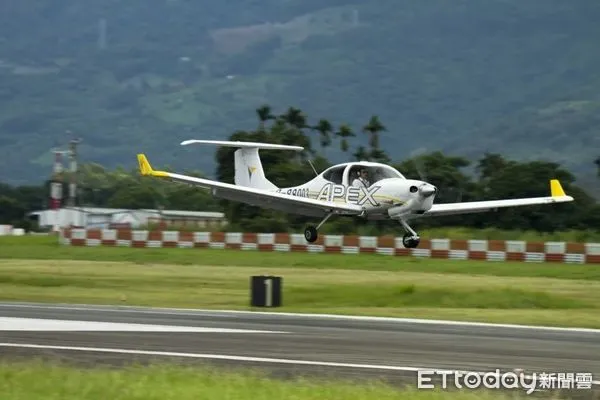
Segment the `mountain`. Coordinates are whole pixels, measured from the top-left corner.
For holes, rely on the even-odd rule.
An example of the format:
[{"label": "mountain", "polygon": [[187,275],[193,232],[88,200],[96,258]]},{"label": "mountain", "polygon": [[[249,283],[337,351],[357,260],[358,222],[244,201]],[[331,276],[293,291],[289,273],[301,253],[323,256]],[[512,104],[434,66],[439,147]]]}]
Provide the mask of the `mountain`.
[{"label": "mountain", "polygon": [[[146,151],[155,164],[214,173],[214,148],[181,148],[178,142],[190,138],[225,138],[238,129],[254,129],[257,125],[256,108],[267,102],[279,113],[292,106],[302,109],[313,123],[324,117],[336,126],[347,122],[357,131],[376,113],[387,128],[381,137],[382,147],[397,161],[418,149],[437,150],[478,159],[485,150],[520,159],[540,158],[557,161],[591,183],[595,168],[593,161],[600,154],[600,53],[596,50],[600,35],[600,2],[593,0],[570,2],[555,0],[487,0],[426,1],[376,0],[368,2],[345,0],[229,0],[225,2],[201,0],[52,0],[4,0],[0,10],[0,181],[15,183],[39,182],[51,175],[53,147],[64,146],[70,137],[66,130],[83,139],[80,148],[81,161],[135,167],[135,153]],[[343,162],[334,145],[328,152]]]}]

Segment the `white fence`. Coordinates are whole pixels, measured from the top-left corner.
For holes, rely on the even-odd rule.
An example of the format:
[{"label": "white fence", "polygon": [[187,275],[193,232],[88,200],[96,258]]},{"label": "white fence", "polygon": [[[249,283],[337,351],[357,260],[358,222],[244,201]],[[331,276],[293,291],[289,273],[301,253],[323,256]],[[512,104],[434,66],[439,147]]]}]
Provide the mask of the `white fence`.
[{"label": "white fence", "polygon": [[0,236],[22,236],[26,234],[25,230],[20,228],[15,228],[14,229],[12,225],[0,225]]}]

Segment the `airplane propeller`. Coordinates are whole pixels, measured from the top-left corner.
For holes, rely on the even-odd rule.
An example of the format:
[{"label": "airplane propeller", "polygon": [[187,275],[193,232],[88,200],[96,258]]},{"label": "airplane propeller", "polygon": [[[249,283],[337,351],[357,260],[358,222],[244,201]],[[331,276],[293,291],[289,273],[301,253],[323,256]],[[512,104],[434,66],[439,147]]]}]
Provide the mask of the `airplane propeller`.
[{"label": "airplane propeller", "polygon": [[420,186],[418,190],[420,195],[425,198],[427,198],[437,193],[437,189],[435,186],[428,184],[424,184]]},{"label": "airplane propeller", "polygon": [[[424,148],[419,148],[411,153],[412,161],[414,165],[420,180],[424,182],[428,182],[425,166],[421,157],[425,153],[426,149]],[[439,192],[436,187],[430,184],[426,183],[417,188],[419,193],[422,198],[427,198]]]},{"label": "airplane propeller", "polygon": [[425,170],[424,165],[422,159],[418,156],[416,156],[412,159],[420,179],[420,180],[425,181],[427,181],[427,177],[424,171]]},{"label": "airplane propeller", "polygon": [[[421,157],[425,154],[427,148],[423,147],[411,152],[410,155],[420,180],[428,182],[426,171],[427,169]],[[454,191],[456,194],[456,198],[453,200],[456,202],[461,202],[464,189],[462,185],[457,188],[455,187],[450,190],[450,196]],[[439,195],[439,189],[435,188],[437,189],[431,193],[431,189],[425,189],[419,190],[421,194],[424,198],[429,197],[434,194]]]}]

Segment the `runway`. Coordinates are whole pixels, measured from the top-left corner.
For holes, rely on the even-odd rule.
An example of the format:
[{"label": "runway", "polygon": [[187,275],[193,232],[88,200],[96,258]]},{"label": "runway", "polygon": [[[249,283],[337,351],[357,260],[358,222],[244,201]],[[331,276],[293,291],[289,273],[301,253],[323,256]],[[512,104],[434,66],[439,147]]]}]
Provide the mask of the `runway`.
[{"label": "runway", "polygon": [[[40,356],[55,357],[81,363],[87,362],[121,364],[131,360],[168,359],[180,362],[201,362],[224,363],[228,365],[265,367],[281,375],[294,373],[332,374],[347,378],[364,377],[383,377],[391,381],[416,382],[416,370],[421,369],[475,371],[484,372],[492,370],[558,373],[592,373],[595,389],[600,387],[600,330],[550,329],[484,324],[469,324],[429,321],[376,318],[360,318],[267,313],[158,309],[146,308],[0,303],[0,354],[4,357]],[[81,321],[94,322],[85,325]]]}]

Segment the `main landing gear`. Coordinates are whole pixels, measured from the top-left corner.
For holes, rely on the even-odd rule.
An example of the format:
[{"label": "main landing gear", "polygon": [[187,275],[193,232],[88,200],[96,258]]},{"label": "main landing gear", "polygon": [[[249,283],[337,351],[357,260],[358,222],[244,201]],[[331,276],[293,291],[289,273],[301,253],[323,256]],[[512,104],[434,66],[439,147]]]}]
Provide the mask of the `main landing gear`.
[{"label": "main landing gear", "polygon": [[333,212],[329,212],[321,222],[315,227],[311,225],[307,226],[305,230],[304,235],[305,238],[308,242],[312,243],[316,241],[318,237],[318,230],[333,214]]},{"label": "main landing gear", "polygon": [[400,219],[400,222],[403,226],[407,232],[403,237],[403,244],[405,248],[417,248],[420,242],[420,238],[418,235],[404,220]]}]

